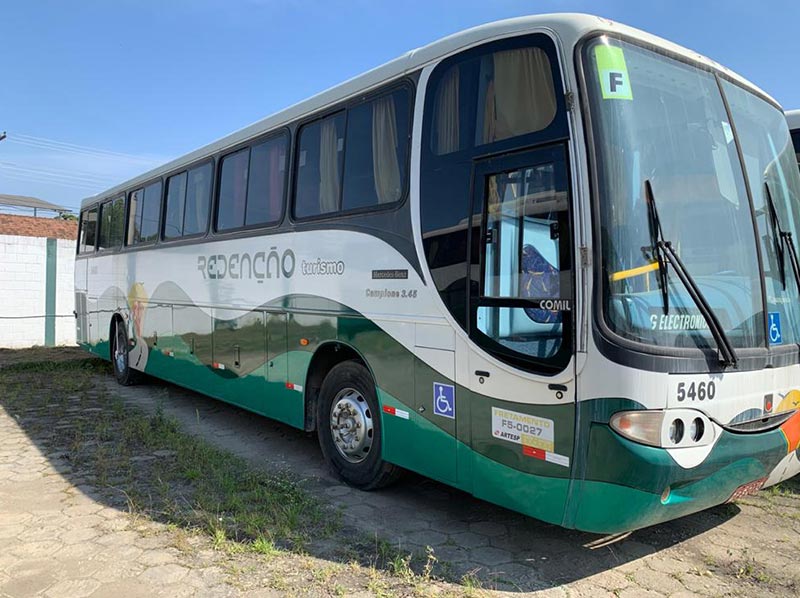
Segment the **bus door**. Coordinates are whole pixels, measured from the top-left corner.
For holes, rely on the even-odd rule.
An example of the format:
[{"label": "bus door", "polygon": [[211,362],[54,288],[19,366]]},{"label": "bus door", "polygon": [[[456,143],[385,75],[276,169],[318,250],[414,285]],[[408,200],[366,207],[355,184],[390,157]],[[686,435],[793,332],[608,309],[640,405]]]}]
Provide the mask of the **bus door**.
[{"label": "bus door", "polygon": [[[568,477],[572,458],[575,405],[575,379],[573,361],[573,269],[569,182],[565,143],[476,161],[473,171],[473,200],[470,247],[469,332],[472,343],[466,346],[467,355],[457,358],[465,363],[472,397],[469,438],[459,430],[460,439],[491,460],[524,472],[553,477]],[[491,481],[488,471],[481,473],[478,460],[473,475],[476,494]]]}]

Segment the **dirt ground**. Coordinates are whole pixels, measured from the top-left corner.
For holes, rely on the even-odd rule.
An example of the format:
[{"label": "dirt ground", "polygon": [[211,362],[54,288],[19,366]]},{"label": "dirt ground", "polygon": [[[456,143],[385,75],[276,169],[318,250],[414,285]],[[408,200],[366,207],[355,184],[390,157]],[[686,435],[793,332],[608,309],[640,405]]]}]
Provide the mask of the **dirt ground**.
[{"label": "dirt ground", "polygon": [[795,479],[740,501],[637,532],[624,540],[593,551],[585,547],[598,536],[560,529],[489,504],[419,476],[408,475],[396,485],[379,492],[364,493],[345,486],[329,475],[313,436],[179,388],[151,380],[135,387],[118,388],[107,366],[74,349],[35,349],[0,353],[0,596],[24,596],[281,596],[285,595],[374,596],[796,596],[800,591],[800,484]]}]

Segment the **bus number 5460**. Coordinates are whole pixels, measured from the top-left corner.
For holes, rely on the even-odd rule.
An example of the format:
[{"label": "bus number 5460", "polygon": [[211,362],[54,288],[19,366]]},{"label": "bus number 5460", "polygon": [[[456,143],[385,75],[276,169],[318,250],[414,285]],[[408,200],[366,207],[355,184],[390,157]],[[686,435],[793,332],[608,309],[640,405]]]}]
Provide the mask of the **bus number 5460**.
[{"label": "bus number 5460", "polygon": [[714,380],[707,382],[701,382],[697,383],[693,382],[689,384],[682,382],[678,384],[677,391],[677,400],[681,402],[687,399],[694,401],[712,400],[715,396],[716,390]]}]

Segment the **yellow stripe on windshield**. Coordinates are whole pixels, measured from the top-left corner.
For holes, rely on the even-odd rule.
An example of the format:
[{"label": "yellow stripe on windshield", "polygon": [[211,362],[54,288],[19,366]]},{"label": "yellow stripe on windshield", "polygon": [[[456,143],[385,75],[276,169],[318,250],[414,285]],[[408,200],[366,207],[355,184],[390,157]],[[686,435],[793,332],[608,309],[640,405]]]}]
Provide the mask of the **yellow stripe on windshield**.
[{"label": "yellow stripe on windshield", "polygon": [[618,281],[645,274],[659,269],[658,262],[653,262],[653,263],[643,266],[631,269],[616,272],[611,275],[611,281]]}]

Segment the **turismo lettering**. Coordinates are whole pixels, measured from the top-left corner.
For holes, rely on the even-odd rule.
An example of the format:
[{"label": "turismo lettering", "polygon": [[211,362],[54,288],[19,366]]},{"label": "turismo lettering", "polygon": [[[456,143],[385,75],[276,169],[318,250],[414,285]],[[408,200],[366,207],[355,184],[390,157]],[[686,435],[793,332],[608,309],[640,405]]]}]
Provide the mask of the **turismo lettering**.
[{"label": "turismo lettering", "polygon": [[340,260],[324,260],[318,257],[317,260],[308,262],[304,260],[301,263],[301,273],[305,276],[342,276],[345,271],[345,263]]}]

